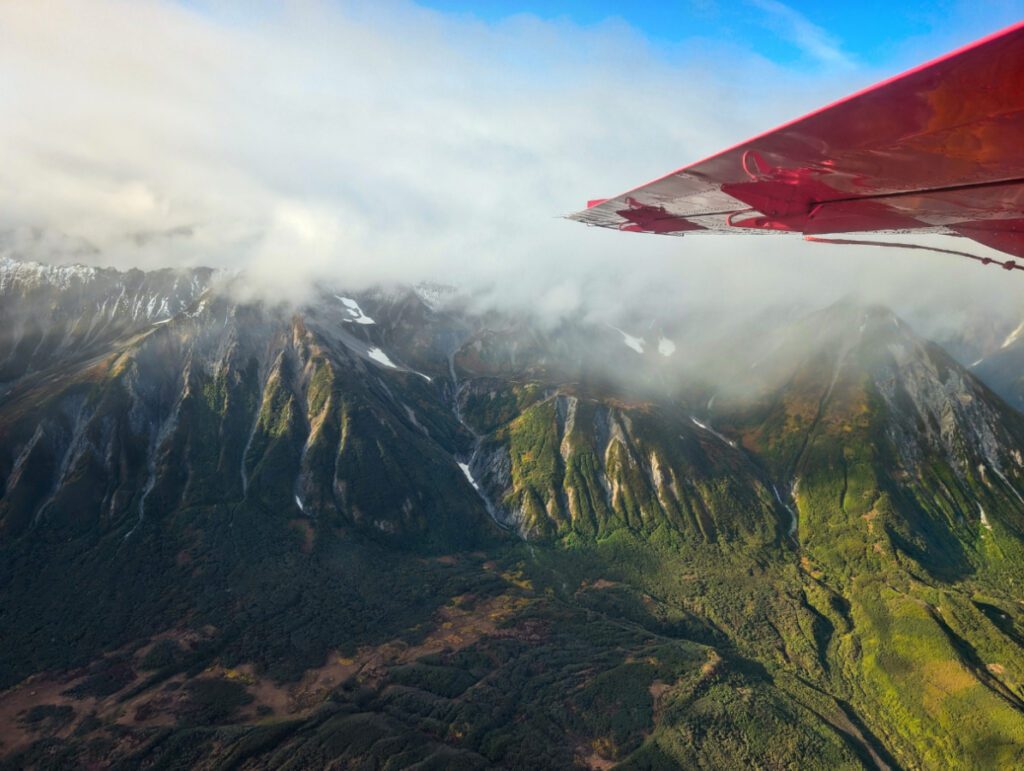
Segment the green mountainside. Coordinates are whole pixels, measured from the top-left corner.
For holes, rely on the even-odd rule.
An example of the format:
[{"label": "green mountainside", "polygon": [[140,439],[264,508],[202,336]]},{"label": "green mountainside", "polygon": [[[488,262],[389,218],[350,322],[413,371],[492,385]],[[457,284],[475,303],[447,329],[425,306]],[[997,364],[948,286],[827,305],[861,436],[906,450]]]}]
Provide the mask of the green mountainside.
[{"label": "green mountainside", "polygon": [[0,768],[1008,768],[1024,764],[1024,418],[937,346],[921,339],[888,310],[849,303],[751,328],[704,359],[686,347],[687,322],[676,323],[671,347],[581,320],[553,328],[506,315],[474,313],[434,288],[320,295],[300,310],[235,300],[214,274],[126,274],[50,269],[7,261],[0,269],[0,641]]}]

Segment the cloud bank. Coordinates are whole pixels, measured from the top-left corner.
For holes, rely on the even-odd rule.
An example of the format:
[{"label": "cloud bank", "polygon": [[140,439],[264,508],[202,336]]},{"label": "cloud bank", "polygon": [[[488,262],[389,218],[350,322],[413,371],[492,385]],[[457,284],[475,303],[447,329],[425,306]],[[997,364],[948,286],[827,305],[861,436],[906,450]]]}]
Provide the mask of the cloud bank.
[{"label": "cloud bank", "polygon": [[[826,302],[854,291],[889,304],[1017,302],[1005,276],[944,257],[808,245],[792,238],[670,238],[610,233],[560,219],[590,198],[611,195],[699,158],[888,74],[854,70],[836,42],[804,19],[791,32],[824,63],[817,73],[787,71],[743,49],[696,36],[668,50],[655,48],[621,21],[586,27],[520,15],[495,24],[434,12],[409,3],[299,3],[286,5],[179,4],[164,0],[53,0],[0,5],[0,225],[8,245],[42,244],[52,252],[83,256],[82,243],[96,248],[86,259],[121,266],[205,265],[246,271],[269,294],[295,300],[318,280],[357,288],[371,283],[433,281],[472,287],[498,301],[548,315],[710,305],[740,309],[768,302]],[[756,0],[783,25],[786,7],[771,0]]]}]

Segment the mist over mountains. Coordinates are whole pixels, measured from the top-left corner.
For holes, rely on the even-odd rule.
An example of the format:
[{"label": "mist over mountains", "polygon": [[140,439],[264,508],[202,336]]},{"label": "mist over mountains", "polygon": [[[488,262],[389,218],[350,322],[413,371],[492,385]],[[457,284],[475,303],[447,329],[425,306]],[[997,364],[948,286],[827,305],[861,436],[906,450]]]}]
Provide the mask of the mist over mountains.
[{"label": "mist over mountains", "polygon": [[252,768],[389,762],[450,767],[763,766],[875,767],[1015,764],[1024,752],[1024,659],[1019,594],[1024,553],[1024,419],[1018,411],[1017,319],[981,314],[946,341],[929,341],[886,307],[847,301],[818,308],[768,306],[748,315],[638,309],[552,319],[513,311],[444,286],[320,287],[304,303],[269,302],[238,287],[244,275],[206,270],[125,271],[4,259],[0,264],[0,520],[3,752],[9,765],[238,764]]}]

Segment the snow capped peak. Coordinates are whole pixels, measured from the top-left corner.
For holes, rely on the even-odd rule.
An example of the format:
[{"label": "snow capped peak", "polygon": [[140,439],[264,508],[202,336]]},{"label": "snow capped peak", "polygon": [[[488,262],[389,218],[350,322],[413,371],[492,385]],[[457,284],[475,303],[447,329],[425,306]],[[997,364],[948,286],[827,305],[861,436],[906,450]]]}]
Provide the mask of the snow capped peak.
[{"label": "snow capped peak", "polygon": [[0,258],[0,291],[9,290],[19,286],[30,288],[45,285],[51,285],[61,289],[68,289],[75,283],[86,284],[94,280],[98,272],[96,268],[83,265],[46,265],[36,262],[24,262],[5,255]]}]

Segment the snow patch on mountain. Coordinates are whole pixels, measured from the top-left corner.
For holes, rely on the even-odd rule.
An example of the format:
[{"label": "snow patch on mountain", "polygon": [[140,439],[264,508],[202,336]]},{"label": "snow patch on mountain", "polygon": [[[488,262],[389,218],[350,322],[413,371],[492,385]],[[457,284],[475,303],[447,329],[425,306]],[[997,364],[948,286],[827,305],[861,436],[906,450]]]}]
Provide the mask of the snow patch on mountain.
[{"label": "snow patch on mountain", "polygon": [[612,329],[620,333],[623,337],[623,341],[625,345],[640,354],[644,354],[644,346],[646,345],[646,341],[642,338],[633,336],[622,330],[609,324],[608,326]]},{"label": "snow patch on mountain", "polygon": [[368,348],[368,356],[375,361],[390,368],[398,369],[397,365],[379,348],[375,347]]},{"label": "snow patch on mountain", "polygon": [[469,465],[468,464],[459,462],[458,465],[463,472],[465,476],[472,486],[479,492],[480,488],[478,484],[474,478]]},{"label": "snow patch on mountain", "polygon": [[1024,322],[1023,322],[1015,328],[1004,340],[1000,346],[1000,349],[1004,349],[1008,347],[1018,340],[1024,332]]},{"label": "snow patch on mountain", "polygon": [[345,306],[347,311],[352,318],[342,320],[348,323],[354,323],[366,325],[371,325],[376,323],[374,319],[368,316],[364,313],[356,300],[349,298],[336,295],[334,296]]},{"label": "snow patch on mountain", "polygon": [[710,433],[733,448],[737,446],[735,442],[729,439],[695,417],[691,416],[691,421],[699,428]]}]

